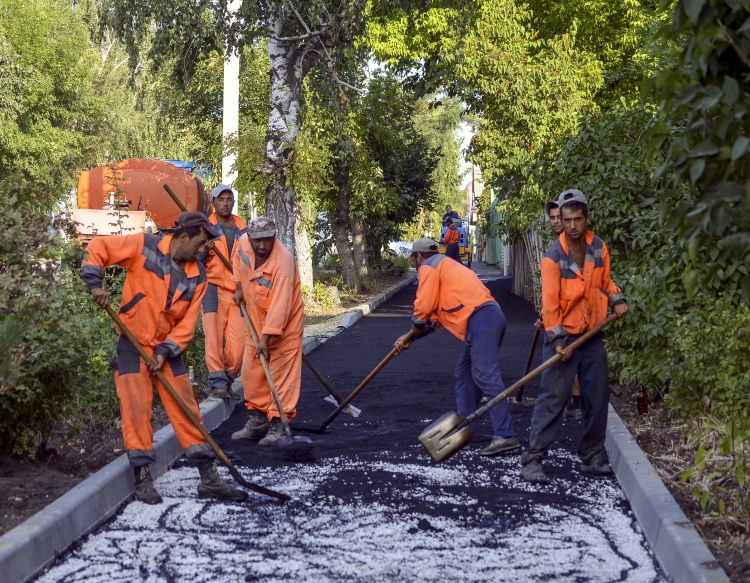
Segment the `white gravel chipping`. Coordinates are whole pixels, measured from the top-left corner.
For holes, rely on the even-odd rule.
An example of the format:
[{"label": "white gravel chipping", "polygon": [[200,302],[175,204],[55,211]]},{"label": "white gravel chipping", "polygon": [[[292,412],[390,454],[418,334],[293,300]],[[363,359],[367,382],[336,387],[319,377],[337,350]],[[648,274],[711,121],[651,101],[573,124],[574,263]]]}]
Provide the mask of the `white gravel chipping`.
[{"label": "white gravel chipping", "polygon": [[[568,481],[557,477],[550,486],[535,487],[519,480],[517,455],[487,462],[472,471],[460,462],[449,465],[424,465],[424,456],[415,456],[401,463],[343,458],[325,459],[312,464],[244,471],[248,478],[293,495],[294,500],[283,505],[254,494],[248,504],[227,504],[197,499],[197,471],[191,468],[172,469],[156,482],[165,502],[155,507],[131,501],[111,522],[86,539],[39,578],[39,582],[258,582],[346,582],[522,582],[555,581],[576,583],[621,581],[656,582],[664,581],[620,489],[613,480]],[[469,491],[476,488],[515,489],[519,502],[489,509]],[[546,487],[577,501],[561,505],[532,502]],[[549,461],[569,461],[567,452],[558,449]]]}]

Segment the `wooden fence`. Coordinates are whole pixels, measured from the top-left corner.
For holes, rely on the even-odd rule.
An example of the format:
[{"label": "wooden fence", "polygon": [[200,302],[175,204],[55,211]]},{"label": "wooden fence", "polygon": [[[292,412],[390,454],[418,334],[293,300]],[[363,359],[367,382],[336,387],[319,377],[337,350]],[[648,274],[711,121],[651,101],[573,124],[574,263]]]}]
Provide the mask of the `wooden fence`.
[{"label": "wooden fence", "polygon": [[507,258],[507,268],[506,275],[513,275],[512,293],[532,303],[539,309],[541,305],[541,286],[540,263],[545,251],[541,238],[535,231],[528,230],[521,239],[514,243],[506,246],[508,250],[503,259]]}]

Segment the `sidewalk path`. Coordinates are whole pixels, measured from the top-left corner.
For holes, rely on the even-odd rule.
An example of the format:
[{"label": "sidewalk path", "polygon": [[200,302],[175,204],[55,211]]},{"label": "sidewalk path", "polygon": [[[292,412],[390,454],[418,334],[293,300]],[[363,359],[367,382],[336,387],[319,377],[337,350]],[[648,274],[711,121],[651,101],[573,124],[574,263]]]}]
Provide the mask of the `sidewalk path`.
[{"label": "sidewalk path", "polygon": [[[113,520],[66,555],[38,580],[46,582],[115,581],[239,582],[248,581],[370,582],[473,581],[659,582],[663,580],[616,479],[582,477],[574,452],[581,421],[567,421],[547,466],[551,484],[535,487],[519,480],[519,454],[487,459],[477,453],[491,438],[490,422],[482,420],[471,451],[462,451],[443,464],[434,465],[416,440],[423,427],[443,413],[454,409],[453,368],[463,345],[443,330],[414,344],[408,352],[393,359],[354,402],[364,413],[357,419],[342,414],[322,437],[314,435],[316,463],[288,464],[279,449],[235,442],[229,436],[245,423],[246,411],[241,408],[213,434],[248,478],[292,494],[294,501],[283,505],[253,494],[248,504],[222,504],[196,498],[197,470],[182,466],[168,472],[156,482],[165,502],[155,507],[132,501]],[[340,393],[347,394],[387,354],[397,336],[407,331],[416,287],[410,286],[369,316],[325,342],[309,357]],[[509,294],[509,278],[486,282],[503,308],[509,323],[501,354],[506,385],[521,377],[532,335],[535,314],[529,305]],[[318,425],[332,410],[317,380],[305,369],[297,424]],[[526,445],[531,407],[513,405],[514,427]],[[534,397],[539,387],[532,383],[525,394]]]}]

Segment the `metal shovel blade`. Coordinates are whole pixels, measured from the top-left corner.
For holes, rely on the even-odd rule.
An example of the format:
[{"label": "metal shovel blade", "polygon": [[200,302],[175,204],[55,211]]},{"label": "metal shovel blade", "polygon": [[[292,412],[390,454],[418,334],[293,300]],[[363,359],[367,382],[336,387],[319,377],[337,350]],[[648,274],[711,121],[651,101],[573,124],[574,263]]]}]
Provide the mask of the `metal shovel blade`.
[{"label": "metal shovel blade", "polygon": [[419,440],[430,455],[434,461],[438,463],[448,458],[458,451],[471,441],[472,437],[472,432],[468,426],[454,432],[453,431],[463,419],[457,412],[450,412],[445,414],[428,426],[419,436]]},{"label": "metal shovel blade", "polygon": [[[346,409],[343,410],[343,412],[348,414],[355,418],[361,416],[361,410],[356,407],[352,405],[348,405]],[[330,403],[335,406],[338,406],[339,404],[333,396],[329,395],[322,400]]]}]

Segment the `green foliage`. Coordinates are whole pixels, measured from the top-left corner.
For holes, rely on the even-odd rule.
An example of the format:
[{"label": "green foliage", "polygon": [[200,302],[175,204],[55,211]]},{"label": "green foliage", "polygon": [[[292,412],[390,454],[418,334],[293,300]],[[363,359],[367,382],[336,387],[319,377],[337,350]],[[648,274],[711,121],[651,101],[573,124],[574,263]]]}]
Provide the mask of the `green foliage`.
[{"label": "green foliage", "polygon": [[[750,129],[750,97],[746,90],[746,74],[750,61],[750,7],[736,0],[681,0],[674,5],[671,26],[663,31],[668,38],[686,41],[679,65],[661,70],[652,78],[650,88],[661,102],[662,111],[669,118],[652,129],[650,147],[658,147],[665,139],[669,141],[668,158],[660,173],[669,178],[671,187],[662,198],[672,226],[684,237],[692,266],[683,277],[688,290],[710,289],[713,276],[722,270],[731,269],[735,272],[744,298],[750,293],[750,141],[747,135]],[[672,4],[664,1],[665,8]]]},{"label": "green foliage", "polygon": [[65,414],[82,386],[93,387],[102,379],[111,376],[102,369],[102,359],[107,357],[98,353],[102,327],[96,325],[97,314],[86,308],[85,303],[90,301],[77,272],[77,264],[82,256],[82,249],[75,240],[63,239],[59,230],[71,226],[57,220],[54,225],[49,215],[29,210],[39,188],[17,180],[6,180],[0,184],[0,227],[5,235],[0,244],[0,312],[3,324],[7,323],[10,314],[24,329],[23,340],[10,351],[11,366],[0,387],[0,448],[12,448],[15,453],[34,455],[38,446],[48,437],[56,419]]}]

